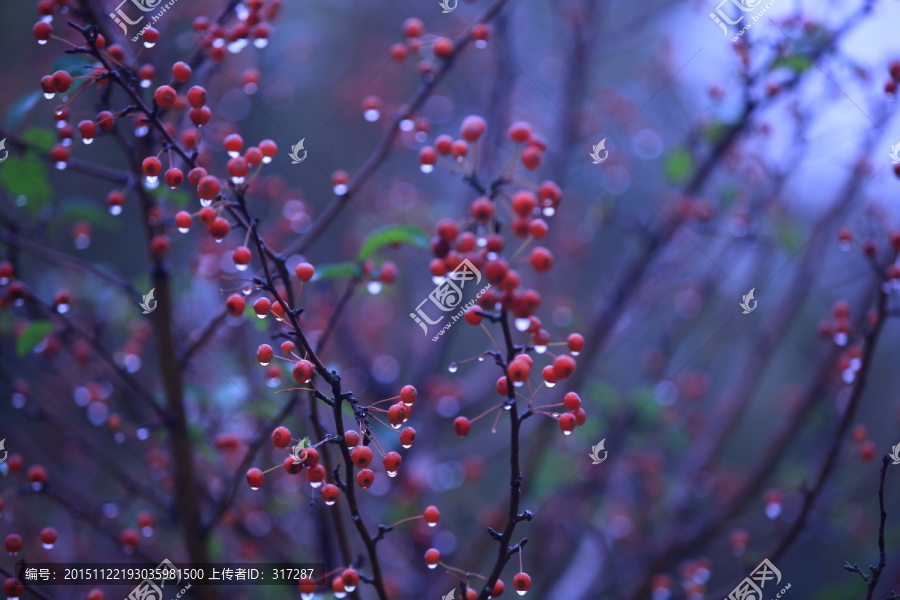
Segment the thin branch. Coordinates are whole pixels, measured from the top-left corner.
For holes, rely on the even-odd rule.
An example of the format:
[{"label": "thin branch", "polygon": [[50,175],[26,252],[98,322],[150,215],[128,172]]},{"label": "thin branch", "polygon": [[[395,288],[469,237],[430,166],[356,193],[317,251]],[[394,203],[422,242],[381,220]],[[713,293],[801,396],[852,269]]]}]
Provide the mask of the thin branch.
[{"label": "thin branch", "polygon": [[871,576],[866,575],[858,565],[851,565],[845,561],[844,568],[851,572],[857,572],[867,584],[867,591],[866,600],[872,600],[874,594],[875,588],[886,565],[885,540],[885,525],[887,516],[884,505],[884,486],[887,469],[890,462],[890,458],[886,455],[882,457],[882,466],[880,474],[880,483],[878,493],[879,498],[880,518],[878,544],[880,553],[879,558],[879,562],[877,566],[870,566]]}]

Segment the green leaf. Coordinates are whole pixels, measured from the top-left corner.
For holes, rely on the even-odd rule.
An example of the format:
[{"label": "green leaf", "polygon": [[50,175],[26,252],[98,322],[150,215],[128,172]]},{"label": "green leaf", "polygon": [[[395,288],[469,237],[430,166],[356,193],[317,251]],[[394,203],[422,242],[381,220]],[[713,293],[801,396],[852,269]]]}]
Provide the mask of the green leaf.
[{"label": "green leaf", "polygon": [[23,196],[30,201],[25,206],[31,211],[35,213],[41,209],[52,193],[45,165],[30,152],[24,157],[10,155],[4,163],[0,172],[0,186],[13,198]]},{"label": "green leaf", "polygon": [[688,179],[693,169],[694,164],[692,155],[685,147],[679,147],[672,150],[665,158],[665,173],[668,179],[674,183],[682,183]]},{"label": "green leaf", "polygon": [[358,274],[359,268],[356,263],[350,262],[343,262],[341,263],[335,263],[331,264],[317,265],[312,281],[318,281],[332,279],[343,277],[352,277]]},{"label": "green leaf", "polygon": [[150,193],[159,201],[163,201],[171,203],[181,207],[187,206],[190,198],[187,192],[183,190],[171,190],[165,185],[160,185]]},{"label": "green leaf", "polygon": [[[88,57],[81,54],[63,54],[56,59],[51,67],[50,72],[51,73],[61,70],[68,72],[74,78],[88,73],[86,67],[94,62]],[[74,79],[69,89],[66,94],[70,96],[82,85],[88,81],[85,77],[84,79]]]},{"label": "green leaf", "polygon": [[96,226],[107,230],[116,228],[117,220],[107,212],[101,209],[92,201],[83,197],[74,197],[63,201],[61,208],[62,213],[74,221],[82,220],[87,221]]},{"label": "green leaf", "polygon": [[24,141],[34,145],[43,150],[49,152],[56,143],[57,136],[55,132],[47,128],[33,127],[25,131],[21,137]]},{"label": "green leaf", "polygon": [[426,249],[430,248],[430,243],[428,235],[419,227],[407,225],[399,225],[377,230],[370,234],[363,242],[359,251],[358,260],[362,261],[370,257],[375,251],[384,246],[390,244],[409,244],[421,248]]},{"label": "green leaf", "polygon": [[16,343],[16,352],[18,356],[24,356],[36,346],[53,331],[54,327],[52,322],[45,320],[36,320],[29,325],[22,333],[19,337]]},{"label": "green leaf", "polygon": [[12,104],[7,113],[4,123],[5,129],[12,130],[18,127],[25,117],[39,101],[42,97],[42,93],[37,90],[20,98]]},{"label": "green leaf", "polygon": [[782,67],[786,68],[798,73],[802,72],[810,68],[813,64],[809,58],[803,55],[798,54],[779,58],[772,64],[772,70]]}]

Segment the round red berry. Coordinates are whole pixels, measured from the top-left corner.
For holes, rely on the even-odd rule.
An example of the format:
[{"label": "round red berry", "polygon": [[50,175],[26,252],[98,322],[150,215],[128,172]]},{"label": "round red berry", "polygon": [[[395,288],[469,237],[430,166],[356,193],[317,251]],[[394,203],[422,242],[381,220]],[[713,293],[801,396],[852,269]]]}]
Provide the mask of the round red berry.
[{"label": "round red berry", "polygon": [[192,86],[187,93],[187,98],[190,105],[194,108],[201,108],[206,105],[208,97],[207,91],[201,86]]},{"label": "round red berry", "polygon": [[531,137],[532,130],[530,123],[520,121],[519,122],[515,122],[509,127],[508,134],[511,140],[517,143],[526,143]]},{"label": "round red berry", "polygon": [[402,388],[400,394],[400,398],[402,402],[409,406],[413,405],[417,398],[418,393],[415,387],[411,385],[407,385]]},{"label": "round red berry", "polygon": [[192,73],[192,69],[188,64],[181,61],[178,61],[173,65],[172,70],[173,77],[179,82],[183,83],[189,79]]},{"label": "round red berry", "polygon": [[369,488],[374,481],[374,472],[369,469],[362,469],[357,473],[356,478],[357,482],[362,489],[365,490]]},{"label": "round red berry", "polygon": [[411,427],[407,427],[400,432],[400,441],[402,446],[407,449],[411,447],[416,437],[416,431]]},{"label": "round red berry", "polygon": [[210,234],[217,240],[223,239],[230,231],[230,225],[226,219],[217,216],[209,227]]},{"label": "round red berry", "polygon": [[486,128],[485,120],[481,117],[476,115],[470,115],[465,118],[462,123],[460,133],[463,138],[469,142],[474,142],[478,140],[484,132]]},{"label": "round red berry", "polygon": [[360,440],[360,437],[358,432],[354,430],[349,430],[344,432],[344,439],[348,447],[353,447],[357,446]]},{"label": "round red berry", "polygon": [[470,422],[467,418],[463,416],[459,416],[454,420],[453,424],[453,428],[456,433],[459,437],[465,437],[469,432],[471,428]]},{"label": "round red berry", "polygon": [[312,363],[306,360],[299,360],[292,369],[292,377],[299,383],[304,383],[310,380],[314,371],[314,367]]},{"label": "round red berry", "polygon": [[255,301],[253,305],[254,311],[258,317],[262,318],[268,315],[271,309],[271,302],[268,298],[260,297]]},{"label": "round red berry", "polygon": [[229,314],[233,317],[238,317],[242,315],[245,308],[245,300],[240,294],[232,294],[226,301],[226,308]]},{"label": "round red berry", "polygon": [[529,575],[523,572],[524,573],[519,573],[513,577],[513,587],[522,595],[530,589],[531,583],[531,579]]},{"label": "round red berry", "polygon": [[295,273],[300,280],[305,282],[310,280],[313,276],[315,272],[314,266],[309,263],[303,262],[296,266]]},{"label": "round red berry", "polygon": [[42,42],[46,42],[50,37],[52,33],[52,27],[49,23],[42,21],[38,21],[33,27],[32,31],[34,36],[37,41]]},{"label": "round red berry", "polygon": [[493,203],[489,198],[481,197],[472,202],[471,209],[471,215],[480,223],[486,223],[493,217],[494,211]]},{"label": "round red berry", "polygon": [[419,18],[407,18],[403,24],[403,30],[404,36],[408,38],[413,37],[420,37],[424,31],[424,24]]},{"label": "round red berry", "polygon": [[399,453],[393,451],[388,453],[384,456],[383,463],[385,468],[388,473],[396,473],[399,469],[402,463],[402,458]]},{"label": "round red berry", "polygon": [[554,260],[552,253],[547,249],[543,247],[537,247],[532,250],[530,257],[530,263],[535,270],[540,273],[546,272],[552,267]]},{"label": "round red berry", "polygon": [[201,178],[198,187],[198,194],[201,199],[208,200],[212,200],[219,194],[221,187],[218,179],[213,176],[206,176]]},{"label": "round red berry", "polygon": [[426,551],[424,556],[426,564],[430,567],[436,566],[440,560],[441,556],[440,552],[436,548],[431,548]]},{"label": "round red berry", "polygon": [[170,189],[176,189],[183,183],[184,179],[184,175],[181,169],[175,168],[171,168],[166,171],[165,178],[167,184]]},{"label": "round red berry", "polygon": [[159,31],[152,27],[148,27],[150,28],[145,29],[142,36],[145,43],[155,44],[158,41],[160,36]]},{"label": "round red berry", "polygon": [[338,487],[334,485],[329,483],[324,485],[322,490],[321,495],[326,504],[331,505],[335,503],[339,496],[340,492]]},{"label": "round red berry", "polygon": [[153,156],[144,159],[142,163],[142,169],[146,177],[158,177],[162,170],[162,165],[160,160],[157,157]]},{"label": "round red berry", "polygon": [[348,568],[342,572],[341,579],[344,585],[347,592],[351,592],[355,589],[357,584],[359,580],[359,576],[357,572],[352,568]]},{"label": "round red berry", "polygon": [[5,540],[5,547],[7,552],[11,554],[17,554],[21,549],[23,544],[21,536],[17,534],[8,534]]},{"label": "round red berry", "polygon": [[575,415],[571,413],[565,413],[559,416],[559,424],[560,428],[565,434],[569,434],[573,431],[577,424]]},{"label": "round red berry", "polygon": [[572,375],[577,367],[575,361],[570,355],[560,355],[555,359],[553,364],[554,370],[559,379],[566,379]]},{"label": "round red berry", "polygon": [[154,100],[161,108],[166,109],[171,108],[174,104],[177,98],[177,94],[173,87],[166,85],[158,87],[154,93]]},{"label": "round red berry", "polygon": [[3,590],[6,598],[13,598],[18,599],[22,594],[24,588],[23,583],[15,578],[9,578],[4,581]]},{"label": "round red berry", "polygon": [[[279,426],[272,432],[271,438],[274,445],[279,448],[286,448],[291,442],[291,432],[285,426]],[[271,348],[269,348],[270,352]]]},{"label": "round red berry", "polygon": [[260,469],[256,468],[252,468],[247,471],[246,475],[246,479],[250,487],[255,490],[260,488],[263,484],[264,480],[264,475]]},{"label": "round red berry", "polygon": [[578,409],[581,405],[581,400],[578,394],[574,392],[569,392],[565,394],[563,401],[565,408],[571,411]]},{"label": "round red berry", "polygon": [[440,518],[440,513],[436,506],[428,506],[425,510],[423,514],[425,520],[430,526],[434,526],[439,522]]},{"label": "round red berry", "polygon": [[134,530],[129,528],[122,531],[120,535],[120,542],[124,547],[128,549],[132,549],[138,546],[139,542],[139,538],[138,533]]},{"label": "round red berry", "polygon": [[40,536],[42,543],[45,547],[54,545],[58,538],[58,534],[56,530],[52,527],[48,527],[43,529]]},{"label": "round red berry", "polygon": [[366,468],[371,462],[373,455],[370,447],[358,445],[351,450],[351,459],[355,466],[359,468]]}]

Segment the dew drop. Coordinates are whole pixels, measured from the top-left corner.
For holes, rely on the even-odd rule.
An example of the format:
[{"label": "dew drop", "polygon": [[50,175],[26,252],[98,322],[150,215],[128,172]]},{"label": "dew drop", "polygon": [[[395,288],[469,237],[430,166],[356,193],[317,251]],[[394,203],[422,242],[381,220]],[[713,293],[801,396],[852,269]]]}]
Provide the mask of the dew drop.
[{"label": "dew drop", "polygon": [[[179,227],[178,230],[180,233],[184,234],[188,232],[189,230],[189,228],[183,228]],[[118,214],[117,212],[116,214]]]},{"label": "dew drop", "polygon": [[508,403],[506,404],[505,404],[503,408],[505,411],[509,411],[510,410],[512,405]]},{"label": "dew drop", "polygon": [[38,40],[38,44],[41,45],[46,45],[48,42],[48,40]]},{"label": "dew drop", "polygon": [[213,44],[211,44],[215,47],[223,47],[225,44],[224,39],[220,37],[218,37],[213,40]]},{"label": "dew drop", "polygon": [[247,264],[235,264],[236,269],[239,271],[245,271],[248,269],[249,265]]},{"label": "dew drop", "polygon": [[139,125],[141,126],[136,127],[133,134],[137,137],[142,137],[146,136],[149,132],[149,126],[143,125]]},{"label": "dew drop", "polygon": [[850,369],[854,371],[854,372],[860,370],[862,363],[860,358],[853,358],[850,362]]},{"label": "dew drop", "polygon": [[842,377],[844,383],[848,384],[852,384],[856,377],[854,372],[849,369],[843,370]]},{"label": "dew drop", "polygon": [[152,83],[150,79],[145,79],[140,82],[140,86],[145,89],[150,87]]},{"label": "dew drop", "polygon": [[[347,596],[346,592],[333,592],[336,599],[340,600],[346,597]],[[334,502],[330,503],[333,504],[333,503]]]},{"label": "dew drop", "polygon": [[249,16],[250,13],[248,8],[242,3],[238,3],[235,7],[235,13],[239,20],[246,20]]},{"label": "dew drop", "polygon": [[367,283],[367,291],[372,295],[376,295],[380,293],[383,287],[382,283],[378,281],[371,281]]},{"label": "dew drop", "polygon": [[387,471],[387,475],[390,477],[397,477],[395,476],[399,473],[396,471]]},{"label": "dew drop", "polygon": [[151,537],[153,534],[153,527],[149,526],[146,526],[141,529],[142,534],[146,537]]},{"label": "dew drop", "polygon": [[250,43],[245,38],[241,38],[232,42],[227,45],[227,49],[230,53],[235,54],[239,52]]},{"label": "dew drop", "polygon": [[321,482],[310,482],[310,486],[314,489],[316,489],[322,486],[324,484]]},{"label": "dew drop", "polygon": [[432,277],[432,281],[437,287],[437,285],[441,285],[445,279],[444,277],[434,276]]},{"label": "dew drop", "polygon": [[838,346],[842,346],[846,345],[848,341],[848,337],[846,333],[842,332],[837,332],[834,336],[834,341]]},{"label": "dew drop", "polygon": [[570,431],[563,431],[563,433],[566,437],[567,436],[571,435],[572,432]]},{"label": "dew drop", "polygon": [[378,120],[380,116],[380,112],[376,109],[369,109],[364,112],[364,117],[366,121],[370,122],[374,122]]},{"label": "dew drop", "polygon": [[62,303],[57,305],[56,309],[59,314],[64,314],[69,311],[70,307],[70,305],[65,303]]},{"label": "dew drop", "polygon": [[136,431],[136,435],[139,440],[144,440],[148,439],[149,435],[149,430],[146,428],[140,428]]},{"label": "dew drop", "polygon": [[429,564],[426,566],[430,569],[434,569],[438,566],[436,562],[435,564]]},{"label": "dew drop", "polygon": [[18,552],[9,552],[8,554],[11,556],[17,556],[18,554]]},{"label": "dew drop", "polygon": [[235,185],[239,185],[244,183],[245,179],[244,177],[231,177],[232,181]]},{"label": "dew drop", "polygon": [[397,430],[399,430],[402,425],[402,423],[400,424],[391,424],[392,429]]},{"label": "dew drop", "polygon": [[153,42],[144,41],[143,44],[145,48],[150,49],[148,48],[153,48],[156,44],[157,43]]},{"label": "dew drop", "polygon": [[240,152],[236,151],[228,151],[228,154],[230,158],[236,158],[240,156]]},{"label": "dew drop", "polygon": [[27,401],[26,395],[18,393],[14,393],[11,398],[11,402],[13,407],[17,409],[20,409],[24,407]]},{"label": "dew drop", "polygon": [[403,445],[401,446],[405,449],[407,449],[411,448],[412,445],[411,444],[409,445]]},{"label": "dew drop", "polygon": [[111,215],[116,216],[120,215],[122,212],[122,206],[118,205],[113,205],[108,207],[108,211]]},{"label": "dew drop", "polygon": [[347,193],[348,189],[347,185],[345,184],[338,184],[333,187],[333,189],[334,193],[339,196],[345,195]]},{"label": "dew drop", "polygon": [[427,139],[427,133],[423,131],[420,131],[415,134],[415,139],[417,142],[424,143]]},{"label": "dew drop", "polygon": [[261,488],[257,487],[250,486],[250,488],[252,491],[256,491],[260,489]]},{"label": "dew drop", "polygon": [[453,373],[457,372],[458,368],[458,364],[456,362],[452,362],[448,367],[448,371],[452,373]]},{"label": "dew drop", "polygon": [[517,590],[517,594],[521,596],[524,596],[527,592],[528,591]]},{"label": "dew drop", "polygon": [[60,143],[64,147],[66,147],[71,146],[72,142],[71,138],[63,138]]},{"label": "dew drop", "polygon": [[258,38],[254,40],[253,45],[257,48],[261,48],[259,49],[265,48],[268,44],[268,38]]},{"label": "dew drop", "polygon": [[430,173],[434,171],[434,166],[430,164],[421,164],[420,167],[420,171],[424,173]]},{"label": "dew drop", "polygon": [[516,387],[520,387],[524,386],[524,382],[522,381],[515,381],[517,382],[513,382],[513,386]]},{"label": "dew drop", "polygon": [[[48,99],[52,99],[55,97],[55,93],[49,92],[43,94],[44,98],[50,100]],[[41,42],[42,44],[47,42]]]},{"label": "dew drop", "polygon": [[555,412],[552,412],[551,415],[553,418],[557,418],[559,417],[559,413]]},{"label": "dew drop", "polygon": [[75,240],[75,245],[78,250],[83,250],[90,246],[91,240],[90,236],[82,233],[77,236]]},{"label": "dew drop", "polygon": [[67,166],[67,162],[65,161],[59,161],[55,163],[55,165],[56,169],[60,170],[64,170]]},{"label": "dew drop", "polygon": [[48,550],[53,548],[55,544],[51,543],[42,543],[43,548]]},{"label": "dew drop", "polygon": [[484,360],[484,356],[479,356],[478,359],[479,362],[483,362]]},{"label": "dew drop", "polygon": [[409,119],[403,119],[400,123],[400,129],[407,132],[412,130],[414,127],[414,122]]},{"label": "dew drop", "polygon": [[555,213],[555,209],[552,207],[544,207],[542,213],[543,211],[544,216],[548,217],[552,217]]},{"label": "dew drop", "polygon": [[481,49],[483,49],[487,47],[487,41],[485,40],[476,40],[475,44],[476,48]]},{"label": "dew drop", "polygon": [[333,506],[335,503],[334,499],[329,501],[325,501],[325,504],[328,506]]},{"label": "dew drop", "polygon": [[[267,361],[268,362],[259,362],[260,366],[265,367],[269,365],[271,363]],[[261,317],[259,318],[263,318],[265,317]]]},{"label": "dew drop", "polygon": [[477,238],[476,243],[478,247],[485,247],[487,243],[487,241],[485,237],[481,236]]},{"label": "dew drop", "polygon": [[266,381],[266,385],[271,388],[279,387],[280,383],[280,378],[278,377],[271,377],[273,378],[268,378]]},{"label": "dew drop", "polygon": [[547,348],[547,346],[539,345],[541,346],[537,346],[533,347],[538,354],[542,354],[546,352]]},{"label": "dew drop", "polygon": [[515,318],[515,327],[518,331],[523,332],[529,328],[530,324],[530,320],[527,318]]},{"label": "dew drop", "polygon": [[261,161],[265,164],[269,164],[272,162],[272,158],[268,156],[264,156]]},{"label": "dew drop", "polygon": [[554,387],[556,384],[557,383],[552,383],[548,381],[545,380],[544,383],[545,387],[550,388]]},{"label": "dew drop", "polygon": [[429,522],[426,524],[430,527],[434,527],[438,524],[436,523]]},{"label": "dew drop", "polygon": [[314,598],[314,594],[312,593],[301,593],[301,599],[304,600],[313,600]]},{"label": "dew drop", "polygon": [[573,356],[578,356],[580,353],[581,352],[571,351],[570,350],[570,354]]},{"label": "dew drop", "polygon": [[852,245],[848,242],[843,242],[843,241],[839,243],[839,246],[840,250],[845,251],[849,251]]},{"label": "dew drop", "polygon": [[158,176],[147,176],[145,178],[146,186],[150,189],[154,189],[158,186],[159,182]]},{"label": "dew drop", "polygon": [[206,207],[211,205],[212,203],[212,199],[202,199],[201,197],[200,202],[201,206]]}]

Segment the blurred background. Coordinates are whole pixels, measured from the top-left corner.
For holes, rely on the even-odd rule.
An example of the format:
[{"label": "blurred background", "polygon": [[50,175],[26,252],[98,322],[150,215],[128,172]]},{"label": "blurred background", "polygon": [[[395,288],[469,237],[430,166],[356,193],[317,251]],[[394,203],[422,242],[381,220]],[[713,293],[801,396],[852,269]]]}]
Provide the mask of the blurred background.
[{"label": "blurred background", "polygon": [[[865,597],[865,582],[842,565],[878,562],[880,458],[900,442],[899,374],[891,365],[898,352],[896,292],[888,273],[900,242],[892,148],[900,140],[891,70],[900,53],[894,30],[900,6],[887,0],[841,2],[779,0],[735,43],[741,24],[720,28],[709,15],[718,8],[747,22],[764,4],[743,13],[731,2],[466,1],[445,15],[437,2],[285,2],[262,49],[251,44],[193,71],[208,91],[212,120],[204,129],[200,158],[209,171],[224,177],[224,136],[240,132],[248,146],[272,138],[280,151],[247,195],[266,242],[285,255],[289,269],[306,260],[320,267],[355,260],[365,236],[395,225],[415,225],[431,236],[442,217],[464,223],[477,193],[460,175],[438,165],[432,174],[419,170],[419,149],[443,133],[457,137],[463,117],[476,113],[488,122],[476,156],[485,181],[515,156],[508,125],[524,119],[548,142],[541,165],[519,173],[532,182],[555,181],[564,192],[543,244],[555,254],[555,266],[543,276],[521,264],[522,285],[542,294],[537,315],[556,342],[577,331],[587,340],[573,378],[537,393],[539,404],[559,403],[566,390],[580,393],[588,421],[566,437],[552,419],[536,414],[522,426],[523,509],[536,517],[517,526],[513,544],[527,536],[522,565],[533,581],[530,595],[550,600],[723,598],[766,557],[779,568],[789,598],[828,600]],[[20,534],[31,562],[190,562],[168,433],[140,395],[163,402],[166,384],[156,333],[136,304],[153,287],[144,216],[131,191],[115,217],[106,210],[107,193],[124,185],[78,169],[57,170],[46,153],[56,142],[55,101],[42,99],[38,79],[61,68],[62,42],[34,43],[35,1],[2,6],[0,103],[9,157],[0,167],[0,252],[33,294],[50,305],[61,288],[73,298],[63,320],[5,303],[0,314],[0,437],[25,466],[0,465],[0,535]],[[395,284],[337,275],[303,285],[304,326],[314,343],[330,331],[321,359],[364,404],[394,396],[408,383],[421,393],[411,421],[418,434],[397,478],[380,477],[358,497],[370,532],[436,504],[443,515],[436,529],[414,520],[387,534],[377,547],[391,599],[437,598],[457,583],[444,569],[428,570],[421,555],[433,546],[448,565],[487,576],[498,552],[485,527],[503,528],[509,503],[509,422],[485,417],[461,440],[451,428],[455,416],[475,417],[495,404],[496,366],[470,359],[493,346],[480,329],[457,324],[434,343],[408,316],[433,288],[429,248],[382,246],[371,257],[376,270],[389,260],[400,269]],[[335,533],[316,490],[278,468],[255,493],[242,480],[247,466],[269,469],[285,458],[266,438],[290,399],[291,372],[260,368],[254,352],[279,330],[273,321],[223,313],[225,295],[247,283],[230,258],[243,230],[218,243],[195,226],[187,235],[170,231],[171,321],[192,448],[197,498],[211,561],[316,562],[341,567]],[[198,53],[195,17],[218,18],[226,1],[180,0],[159,20],[160,42],[150,50],[122,38],[128,64],[154,66],[153,88],[168,81],[171,64]],[[432,87],[413,52],[402,62],[391,59],[390,46],[405,42],[401,23],[414,16],[426,23],[424,39],[460,36],[496,4],[487,41],[468,43],[445,74],[427,42],[419,51],[441,74]],[[873,598],[900,589],[900,486],[893,466],[885,478],[887,566]],[[309,247],[302,241],[334,198],[332,172],[358,173],[374,155],[382,159]],[[110,135],[83,146],[76,135],[72,157],[121,172],[134,167]],[[281,419],[296,438],[314,437],[308,396],[300,396]],[[200,207],[188,185],[176,192],[154,191],[165,216]],[[219,587],[224,598],[288,598],[295,587]],[[90,88],[70,105],[72,126],[102,110],[102,93]],[[385,147],[394,115],[422,93],[425,99]],[[114,2],[87,1],[112,37]],[[154,522],[132,554],[124,552],[121,534]],[[90,586],[41,588],[54,599],[83,598]],[[35,464],[46,468],[47,484],[38,494],[24,475]],[[366,554],[340,502],[353,558]],[[57,11],[53,34],[77,42],[78,35]],[[49,525],[60,533],[53,550],[40,549],[39,532]],[[308,158],[294,166],[285,155],[302,138]],[[594,466],[588,453],[602,438],[610,457]],[[588,153],[603,139],[609,159],[594,165]],[[745,315],[738,304],[752,288],[759,307]],[[378,115],[363,113],[369,95],[380,99]],[[385,429],[381,445],[399,450],[398,440]],[[510,595],[515,556],[502,573]],[[110,102],[121,109],[129,100],[117,89]],[[120,120],[121,136],[133,140],[129,119]],[[507,232],[509,257],[521,243]],[[360,598],[377,597],[361,583]]]}]

